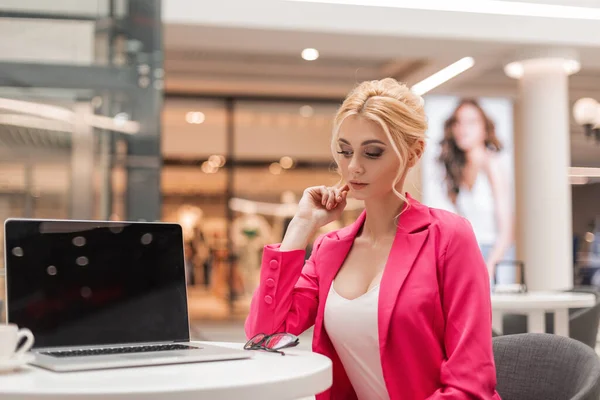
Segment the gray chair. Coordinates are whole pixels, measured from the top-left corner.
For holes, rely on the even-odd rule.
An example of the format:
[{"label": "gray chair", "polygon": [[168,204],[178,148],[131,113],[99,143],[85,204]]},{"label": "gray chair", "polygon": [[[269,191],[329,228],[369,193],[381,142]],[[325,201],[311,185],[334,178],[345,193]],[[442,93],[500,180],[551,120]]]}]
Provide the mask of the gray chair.
[{"label": "gray chair", "polygon": [[598,400],[600,396],[600,358],[592,349],[576,340],[551,334],[526,333],[496,337],[492,338],[497,375],[497,390],[502,400]]}]

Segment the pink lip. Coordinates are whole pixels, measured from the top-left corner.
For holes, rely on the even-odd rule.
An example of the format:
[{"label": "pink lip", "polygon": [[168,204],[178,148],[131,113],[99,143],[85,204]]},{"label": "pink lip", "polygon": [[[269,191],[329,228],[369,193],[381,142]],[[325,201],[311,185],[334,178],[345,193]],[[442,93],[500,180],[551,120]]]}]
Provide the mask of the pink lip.
[{"label": "pink lip", "polygon": [[350,185],[352,189],[356,190],[360,190],[366,187],[369,184],[357,182],[350,182]]}]

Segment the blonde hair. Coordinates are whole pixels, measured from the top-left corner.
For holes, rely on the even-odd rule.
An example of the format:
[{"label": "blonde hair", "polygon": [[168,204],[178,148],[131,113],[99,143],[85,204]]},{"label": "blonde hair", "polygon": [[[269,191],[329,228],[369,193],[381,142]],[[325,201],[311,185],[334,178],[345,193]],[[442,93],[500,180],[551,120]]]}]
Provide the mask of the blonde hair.
[{"label": "blonde hair", "polygon": [[338,156],[336,146],[340,127],[346,118],[350,116],[359,116],[378,123],[386,134],[402,166],[399,170],[393,185],[392,189],[396,196],[408,204],[406,197],[395,188],[406,170],[409,161],[419,156],[424,148],[425,131],[427,130],[427,122],[422,97],[414,93],[404,84],[399,82],[392,78],[386,78],[381,80],[366,81],[361,83],[350,92],[338,110],[335,116],[331,146],[334,159]]}]

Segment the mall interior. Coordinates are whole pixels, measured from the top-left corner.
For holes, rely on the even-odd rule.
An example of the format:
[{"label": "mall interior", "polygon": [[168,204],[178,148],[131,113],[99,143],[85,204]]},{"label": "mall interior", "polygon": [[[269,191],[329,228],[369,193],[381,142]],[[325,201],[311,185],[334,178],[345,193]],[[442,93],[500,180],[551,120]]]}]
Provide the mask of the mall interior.
[{"label": "mall interior", "polygon": [[[560,293],[582,290],[596,294],[597,301],[588,307],[582,328],[570,313],[571,337],[581,330],[596,344],[600,319],[600,173],[600,2],[593,0],[535,0],[456,2],[254,0],[250,1],[132,0],[0,0],[0,219],[17,218],[175,222],[183,227],[188,306],[192,335],[196,339],[242,342],[251,297],[258,284],[263,245],[280,242],[305,187],[338,183],[330,145],[334,114],[347,94],[358,82],[393,77],[423,96],[429,123],[427,149],[420,163],[410,171],[404,190],[426,205],[443,208],[448,194],[440,152],[446,122],[460,100],[471,99],[482,107],[496,129],[506,185],[501,189],[481,186],[469,201],[490,215],[470,214],[474,228],[487,222],[510,229],[510,249],[501,260],[509,278],[497,289]],[[362,212],[362,203],[350,200],[340,220],[322,228],[326,232],[350,224]],[[506,197],[508,224],[498,220],[494,201]],[[0,260],[0,300],[4,298],[4,253]],[[311,331],[302,336],[301,348],[310,349]],[[512,323],[531,330],[534,323],[521,320]],[[509,332],[506,318],[500,324],[499,331]],[[550,314],[553,305],[541,309]]]}]

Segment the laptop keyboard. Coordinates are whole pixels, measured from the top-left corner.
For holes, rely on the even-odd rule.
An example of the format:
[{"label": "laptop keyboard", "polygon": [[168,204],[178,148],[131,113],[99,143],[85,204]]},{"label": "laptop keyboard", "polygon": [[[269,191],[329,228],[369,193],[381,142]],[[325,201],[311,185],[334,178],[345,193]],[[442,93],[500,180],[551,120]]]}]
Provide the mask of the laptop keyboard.
[{"label": "laptop keyboard", "polygon": [[198,347],[176,344],[169,344],[167,345],[150,345],[138,346],[118,347],[87,349],[63,351],[41,352],[41,354],[57,357],[69,357],[88,356],[133,353],[138,353],[175,350],[198,350]]}]

